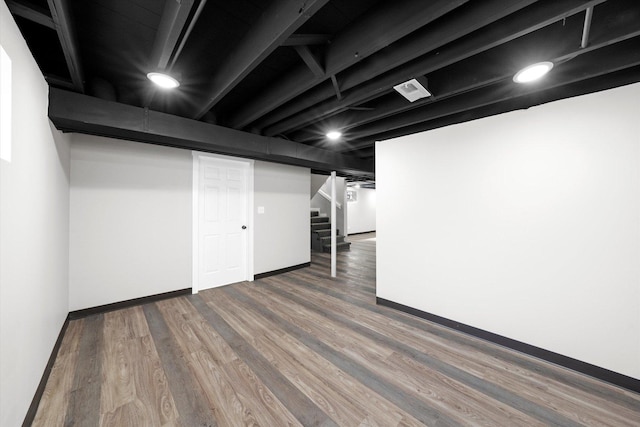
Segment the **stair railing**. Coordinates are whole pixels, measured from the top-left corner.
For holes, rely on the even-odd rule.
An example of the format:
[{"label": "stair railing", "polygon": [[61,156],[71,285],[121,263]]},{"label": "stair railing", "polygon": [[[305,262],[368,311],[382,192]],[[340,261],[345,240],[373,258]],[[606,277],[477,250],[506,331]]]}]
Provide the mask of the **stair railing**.
[{"label": "stair railing", "polygon": [[[325,190],[320,189],[319,191],[318,189],[318,194],[319,194],[323,197],[330,202],[331,202],[331,196],[324,191]],[[342,209],[342,205],[340,202],[336,201],[336,205],[338,209]]]}]

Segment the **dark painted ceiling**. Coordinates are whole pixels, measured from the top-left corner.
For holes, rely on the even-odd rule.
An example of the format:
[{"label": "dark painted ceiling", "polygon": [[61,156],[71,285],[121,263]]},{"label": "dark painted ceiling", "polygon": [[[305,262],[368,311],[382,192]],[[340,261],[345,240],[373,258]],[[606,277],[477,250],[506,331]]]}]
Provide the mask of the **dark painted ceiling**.
[{"label": "dark painted ceiling", "polygon": [[[640,81],[640,0],[579,1],[573,0],[393,0],[17,0],[5,0],[50,86],[120,103],[108,108],[135,111],[131,106],[229,128],[253,134],[246,144],[270,141],[297,153],[307,150],[314,168],[329,170],[336,159],[355,166],[339,169],[345,174],[373,171],[374,142]],[[556,67],[541,81],[528,85],[515,84],[511,78],[520,68],[538,61],[553,61]],[[425,77],[433,96],[410,103],[393,90],[393,86],[417,77]],[[88,101],[69,113],[63,129],[130,138],[114,124],[76,129],[73,124],[93,103]],[[162,69],[179,78],[182,86],[172,91],[156,90],[146,78],[146,73]],[[176,129],[169,145],[191,147],[188,124],[175,118]],[[343,136],[339,142],[329,142],[323,135],[331,128],[341,129]],[[66,103],[76,102],[74,97],[64,97]],[[242,136],[233,141],[242,147]]]}]

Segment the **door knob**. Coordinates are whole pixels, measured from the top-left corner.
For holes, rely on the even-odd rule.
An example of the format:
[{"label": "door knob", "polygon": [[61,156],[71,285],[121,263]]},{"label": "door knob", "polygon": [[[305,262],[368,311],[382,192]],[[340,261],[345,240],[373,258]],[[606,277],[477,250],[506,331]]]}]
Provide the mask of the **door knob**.
[{"label": "door knob", "polygon": [[242,227],[243,230],[247,228],[244,224]]}]

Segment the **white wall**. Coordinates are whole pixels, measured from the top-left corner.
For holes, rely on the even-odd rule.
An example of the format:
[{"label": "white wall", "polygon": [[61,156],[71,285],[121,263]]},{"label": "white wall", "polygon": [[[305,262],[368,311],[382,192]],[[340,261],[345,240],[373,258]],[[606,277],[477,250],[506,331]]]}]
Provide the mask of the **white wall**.
[{"label": "white wall", "polygon": [[[105,138],[73,134],[71,153],[70,311],[192,287],[192,156],[190,151]],[[310,262],[309,201],[310,169],[255,161],[254,205],[256,210],[254,225],[254,275]],[[265,214],[256,213],[259,206],[264,207]]]},{"label": "white wall", "polygon": [[352,191],[356,193],[356,200],[347,202],[348,230],[348,234],[352,234],[375,231],[376,229],[376,190],[371,188],[364,188],[348,187],[348,191]]},{"label": "white wall", "polygon": [[73,134],[71,160],[70,307],[72,311],[191,287],[192,265],[191,229],[192,161],[191,151],[79,134]]},{"label": "white wall", "polygon": [[[310,184],[310,169],[264,162],[256,161],[254,165],[254,274],[264,273],[305,263],[310,262],[310,226],[309,221],[310,203],[309,198]],[[264,214],[257,213],[260,207],[264,208]]]},{"label": "white wall", "polygon": [[44,371],[47,362],[68,312],[69,169],[69,144],[66,136],[58,133],[47,120],[48,88],[4,2],[0,2],[0,43],[12,61],[12,152],[11,161],[0,160],[0,426],[21,425]]},{"label": "white wall", "polygon": [[314,197],[318,191],[325,183],[329,177],[327,175],[323,175],[315,174],[311,173],[310,192],[310,199]]},{"label": "white wall", "polygon": [[640,379],[640,83],[519,111],[376,144],[378,296],[524,342]]}]

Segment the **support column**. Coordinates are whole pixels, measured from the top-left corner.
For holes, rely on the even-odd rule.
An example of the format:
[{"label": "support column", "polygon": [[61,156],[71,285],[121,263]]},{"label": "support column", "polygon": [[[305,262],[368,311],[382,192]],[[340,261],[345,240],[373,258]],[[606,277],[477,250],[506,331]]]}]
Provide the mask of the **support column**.
[{"label": "support column", "polygon": [[336,223],[337,219],[336,210],[336,173],[334,170],[331,174],[331,277],[336,277],[336,264],[337,248]]}]

